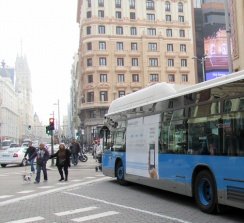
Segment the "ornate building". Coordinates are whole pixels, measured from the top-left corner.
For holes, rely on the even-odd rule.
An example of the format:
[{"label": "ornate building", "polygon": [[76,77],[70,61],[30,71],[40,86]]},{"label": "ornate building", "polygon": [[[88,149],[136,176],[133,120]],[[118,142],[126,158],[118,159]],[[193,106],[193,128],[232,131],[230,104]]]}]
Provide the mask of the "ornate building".
[{"label": "ornate building", "polygon": [[195,61],[191,59],[194,55],[194,47],[192,23],[192,0],[186,0],[99,0],[95,1],[91,0],[78,0],[77,21],[80,26],[79,59],[76,71],[76,83],[78,84],[75,91],[77,95],[76,105],[78,114],[81,122],[79,131],[84,132],[84,143],[91,143],[94,139],[98,137],[100,127],[103,125],[104,116],[112,100],[158,82],[165,82],[179,84],[192,84],[196,83],[195,70]]}]

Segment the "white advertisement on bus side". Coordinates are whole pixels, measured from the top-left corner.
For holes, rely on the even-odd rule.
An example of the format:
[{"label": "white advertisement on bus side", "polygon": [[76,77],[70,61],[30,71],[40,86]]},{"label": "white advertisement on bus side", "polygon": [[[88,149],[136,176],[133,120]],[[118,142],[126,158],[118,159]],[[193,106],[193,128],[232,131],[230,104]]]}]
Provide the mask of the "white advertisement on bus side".
[{"label": "white advertisement on bus side", "polygon": [[126,173],[140,176],[154,178],[158,178],[158,145],[159,129],[160,115],[158,114],[156,115],[144,117],[128,120],[127,130],[126,137]]}]

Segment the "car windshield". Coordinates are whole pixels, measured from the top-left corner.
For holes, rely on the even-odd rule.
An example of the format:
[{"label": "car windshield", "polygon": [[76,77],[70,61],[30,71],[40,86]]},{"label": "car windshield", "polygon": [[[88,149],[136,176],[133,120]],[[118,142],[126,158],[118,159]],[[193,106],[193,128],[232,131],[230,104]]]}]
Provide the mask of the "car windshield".
[{"label": "car windshield", "polygon": [[11,143],[11,141],[3,141],[2,144],[2,146],[9,146]]}]

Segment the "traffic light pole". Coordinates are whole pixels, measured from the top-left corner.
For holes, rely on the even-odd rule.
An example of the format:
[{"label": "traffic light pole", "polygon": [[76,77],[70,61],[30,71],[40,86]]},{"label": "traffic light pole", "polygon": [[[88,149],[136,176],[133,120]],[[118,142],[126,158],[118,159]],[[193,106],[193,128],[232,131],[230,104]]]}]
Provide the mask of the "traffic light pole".
[{"label": "traffic light pole", "polygon": [[[54,148],[53,143],[54,145],[53,140],[53,130],[50,131],[51,135],[51,155],[55,154],[54,153]],[[52,158],[51,165],[52,166],[54,166],[54,158]]]}]

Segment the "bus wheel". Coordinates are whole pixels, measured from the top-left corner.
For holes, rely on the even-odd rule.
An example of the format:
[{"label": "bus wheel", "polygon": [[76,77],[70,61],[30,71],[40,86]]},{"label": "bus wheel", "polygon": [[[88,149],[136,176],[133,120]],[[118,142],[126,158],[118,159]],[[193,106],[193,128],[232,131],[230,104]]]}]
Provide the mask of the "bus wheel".
[{"label": "bus wheel", "polygon": [[124,185],[126,184],[126,181],[124,179],[124,169],[123,165],[121,161],[119,161],[116,166],[116,170],[117,182],[118,180],[119,184]]},{"label": "bus wheel", "polygon": [[203,170],[196,176],[195,184],[194,185],[195,199],[197,204],[201,211],[205,212],[206,213],[216,213],[217,209],[217,192],[215,183],[213,177],[209,171]]}]

